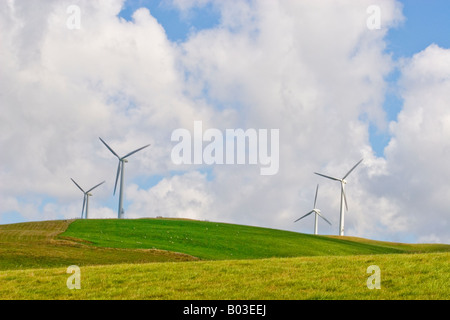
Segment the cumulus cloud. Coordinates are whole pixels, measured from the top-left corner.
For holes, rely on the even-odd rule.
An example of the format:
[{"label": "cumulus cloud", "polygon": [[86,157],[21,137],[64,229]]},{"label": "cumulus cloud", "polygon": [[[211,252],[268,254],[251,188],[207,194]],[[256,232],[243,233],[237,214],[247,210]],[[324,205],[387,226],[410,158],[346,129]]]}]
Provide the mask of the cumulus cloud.
[{"label": "cumulus cloud", "polygon": [[388,190],[392,191],[400,205],[404,215],[409,221],[408,225],[410,233],[420,233],[424,239],[436,239],[449,243],[450,239],[447,231],[449,222],[448,200],[450,196],[449,180],[450,174],[448,163],[450,152],[450,111],[448,107],[450,103],[450,50],[439,47],[433,44],[404,62],[402,69],[401,87],[404,104],[397,121],[390,124],[393,137],[386,149],[387,170],[391,173],[387,179]]},{"label": "cumulus cloud", "polygon": [[[345,174],[352,164],[362,157],[366,157],[365,168],[373,175],[383,171],[384,161],[375,157],[368,143],[368,121],[382,125],[385,120],[382,102],[385,90],[384,78],[392,69],[393,63],[388,55],[384,53],[385,46],[383,40],[386,30],[375,33],[366,27],[366,9],[369,3],[365,2],[350,6],[346,3],[264,2],[239,2],[239,10],[228,2],[222,4],[224,15],[221,28],[199,32],[183,44],[184,64],[189,71],[188,83],[191,95],[204,97],[205,92],[210,100],[227,107],[227,115],[234,116],[234,124],[245,127],[280,128],[280,171],[276,177],[268,177],[262,184],[259,176],[251,179],[255,192],[249,201],[244,197],[239,204],[247,211],[238,218],[250,217],[253,222],[292,229],[292,219],[310,206],[304,195],[313,193],[315,183],[324,183],[323,194],[325,208],[333,217],[338,211],[338,193],[328,188],[328,182],[316,179],[312,172],[320,170]],[[385,24],[393,24],[402,18],[393,2],[384,2]],[[234,185],[232,174],[215,177],[224,185]],[[216,172],[229,169],[215,167]],[[363,188],[363,185],[353,185],[354,189]]]},{"label": "cumulus cloud", "polygon": [[127,189],[128,198],[132,203],[129,208],[128,213],[128,217],[142,217],[147,212],[152,216],[175,217],[180,218],[217,220],[218,218],[213,206],[214,199],[209,191],[209,183],[205,175],[195,171],[184,174],[162,179],[156,186],[150,189],[140,189],[138,185],[134,184]]},{"label": "cumulus cloud", "polygon": [[[144,144],[152,143],[152,149],[144,160],[143,153],[133,156],[133,166],[127,167],[128,178],[139,172],[147,175],[151,172],[161,172],[171,166],[166,155],[170,149],[168,143],[172,128],[193,119],[195,114],[203,113],[194,109],[192,102],[183,98],[180,72],[177,68],[173,45],[167,40],[164,30],[145,8],[134,12],[132,23],[117,17],[123,1],[111,1],[106,4],[95,1],[80,1],[81,29],[67,29],[66,22],[69,16],[66,11],[71,2],[50,2],[34,11],[34,6],[23,1],[2,2],[2,29],[11,31],[2,33],[2,60],[5,66],[0,77],[2,86],[1,141],[3,150],[8,150],[8,154],[2,153],[2,196],[12,202],[17,197],[23,197],[17,203],[19,207],[14,209],[23,214],[23,206],[32,205],[30,194],[66,201],[73,198],[73,186],[68,177],[73,177],[82,185],[96,183],[109,176],[108,187],[112,188],[116,163],[110,152],[99,143],[98,136],[102,137],[119,153],[124,154]],[[40,219],[45,214],[37,210],[28,218]],[[39,34],[33,33],[33,41],[27,41],[31,30],[40,30]]]},{"label": "cumulus cloud", "polygon": [[[219,24],[213,28],[192,32],[184,42],[170,42],[162,26],[145,7],[137,10],[130,21],[117,17],[125,1],[80,1],[81,29],[69,30],[66,25],[68,1],[49,1],[36,7],[28,1],[6,1],[1,4],[0,58],[3,62],[0,77],[1,112],[0,141],[2,148],[0,171],[2,212],[18,212],[31,220],[79,216],[82,196],[68,178],[73,176],[81,185],[93,185],[105,179],[107,183],[96,191],[92,204],[92,217],[116,217],[117,198],[111,197],[118,160],[97,140],[100,135],[120,156],[150,142],[152,146],[132,156],[126,167],[126,216],[132,218],[148,216],[171,216],[241,223],[308,232],[312,232],[313,224],[292,222],[311,209],[316,184],[320,183],[318,202],[323,213],[334,224],[319,226],[320,233],[337,234],[339,222],[339,186],[312,174],[316,172],[337,176],[344,175],[361,157],[366,160],[348,178],[349,211],[346,216],[346,234],[386,239],[449,241],[444,222],[438,227],[434,221],[448,217],[446,209],[449,191],[443,182],[448,176],[444,161],[447,149],[448,61],[447,50],[433,46],[404,62],[401,72],[405,105],[396,122],[388,125],[393,137],[383,158],[376,157],[369,143],[369,123],[383,128],[388,126],[382,105],[387,88],[384,80],[396,65],[386,50],[384,38],[389,29],[402,21],[401,6],[393,0],[379,1],[382,15],[382,29],[369,30],[366,23],[370,1],[172,1],[172,6],[185,13],[196,7],[213,6],[220,14]],[[280,129],[280,167],[277,175],[262,177],[256,165],[177,166],[171,160],[171,132],[178,128],[192,129],[194,120],[201,120],[204,128]],[[156,176],[157,182],[147,183]]]}]

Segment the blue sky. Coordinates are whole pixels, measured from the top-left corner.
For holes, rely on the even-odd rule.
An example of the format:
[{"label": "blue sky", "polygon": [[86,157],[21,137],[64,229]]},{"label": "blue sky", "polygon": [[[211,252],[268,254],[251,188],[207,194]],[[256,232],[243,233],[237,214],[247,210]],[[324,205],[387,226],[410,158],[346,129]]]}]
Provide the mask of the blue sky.
[{"label": "blue sky", "polygon": [[[392,53],[393,58],[397,61],[403,58],[407,58],[424,49],[432,43],[436,44],[444,48],[450,48],[450,5],[448,0],[403,0],[403,14],[406,18],[404,22],[396,28],[390,29],[386,39],[388,52]],[[132,20],[131,16],[136,9],[143,7],[148,8],[152,14],[165,29],[168,39],[175,42],[185,41],[191,32],[216,27],[220,22],[220,13],[210,4],[191,8],[188,14],[183,16],[179,10],[170,5],[167,1],[149,0],[127,0],[119,16],[127,20]],[[395,121],[403,103],[396,90],[399,72],[395,69],[387,79],[390,88],[385,98],[384,107],[388,121]],[[389,132],[380,130],[371,124],[370,129],[370,142],[377,156],[383,156],[383,151],[390,139]]]},{"label": "blue sky", "polygon": [[197,30],[201,30],[211,28],[217,25],[220,21],[220,14],[211,4],[207,4],[200,7],[195,7],[191,9],[187,15],[181,14],[179,10],[168,4],[168,1],[131,0],[127,0],[119,16],[131,21],[133,12],[142,7],[148,8],[152,14],[164,28],[168,39],[175,42],[186,40],[190,32]]},{"label": "blue sky", "polygon": [[[443,0],[402,0],[403,8],[403,13],[405,20],[400,26],[389,30],[386,40],[388,46],[386,50],[392,54],[394,60],[398,61],[403,58],[411,57],[416,53],[422,51],[432,43],[434,43],[444,48],[450,48],[450,5],[449,1]],[[396,69],[388,78],[387,80],[393,90],[387,93],[384,107],[389,121],[395,121],[400,110],[403,102],[399,97],[396,91],[399,73]],[[375,152],[379,156],[383,156],[383,150],[389,141],[389,134],[386,132],[379,132],[375,128],[371,128],[371,142]]]},{"label": "blue sky", "polygon": [[403,24],[397,28],[390,30],[387,40],[389,45],[388,50],[393,53],[395,59],[403,57],[409,57],[418,52],[424,49],[432,43],[436,43],[442,47],[450,48],[450,25],[449,21],[450,13],[450,3],[445,0],[403,0],[403,14],[406,18]]}]

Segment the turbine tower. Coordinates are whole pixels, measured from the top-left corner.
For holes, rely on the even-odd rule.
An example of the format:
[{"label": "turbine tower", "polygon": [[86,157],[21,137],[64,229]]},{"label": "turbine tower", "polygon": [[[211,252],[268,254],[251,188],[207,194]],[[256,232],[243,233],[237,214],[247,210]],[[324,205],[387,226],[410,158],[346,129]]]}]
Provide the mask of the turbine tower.
[{"label": "turbine tower", "polygon": [[90,192],[102,184],[106,182],[104,181],[98,184],[90,189],[86,191],[85,191],[76,183],[74,179],[71,178],[71,179],[78,188],[83,192],[84,196],[83,201],[83,205],[82,209],[81,218],[83,218],[83,214],[85,214],[85,219],[89,218],[88,217],[89,197],[93,195]]},{"label": "turbine tower", "polygon": [[119,162],[115,181],[114,193],[113,194],[115,195],[118,179],[120,174],[120,183],[119,198],[118,215],[118,219],[123,218],[124,213],[123,208],[123,194],[124,172],[124,164],[128,162],[126,158],[139,151],[151,145],[149,144],[144,146],[129,153],[122,157],[118,156],[116,152],[103,140],[99,137],[99,138],[104,145],[118,158]]},{"label": "turbine tower", "polygon": [[317,185],[316,190],[316,192],[314,202],[314,209],[298,219],[293,222],[296,222],[309,215],[312,213],[315,213],[315,221],[314,234],[317,235],[318,233],[318,216],[319,216],[323,219],[329,224],[331,225],[331,223],[322,215],[320,210],[316,208],[316,204],[318,191],[319,185]]},{"label": "turbine tower", "polygon": [[345,204],[346,209],[348,212],[348,207],[345,193],[344,186],[347,182],[345,179],[363,160],[362,158],[358,163],[351,168],[344,176],[344,177],[340,179],[322,174],[314,172],[316,174],[321,176],[332,180],[339,181],[341,184],[341,191],[340,212],[340,220],[339,235],[343,236],[344,234],[344,202]]}]

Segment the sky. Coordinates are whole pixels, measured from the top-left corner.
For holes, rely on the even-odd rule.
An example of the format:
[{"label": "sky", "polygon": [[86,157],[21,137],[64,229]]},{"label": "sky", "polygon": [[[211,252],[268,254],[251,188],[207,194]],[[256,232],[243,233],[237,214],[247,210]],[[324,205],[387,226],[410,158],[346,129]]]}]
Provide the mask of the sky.
[{"label": "sky", "polygon": [[[363,0],[359,1],[239,0],[235,1],[205,0],[108,0],[50,0],[38,3],[31,0],[7,0],[0,3],[0,196],[0,224],[80,217],[83,195],[70,178],[86,189],[106,181],[91,193],[88,215],[92,218],[117,218],[118,195],[113,193],[118,160],[97,138],[102,138],[121,156],[147,144],[152,145],[129,157],[125,166],[124,201],[125,218],[178,217],[259,226],[306,233],[314,233],[314,216],[293,222],[312,209],[317,183],[319,187],[317,206],[332,225],[319,220],[319,234],[339,234],[340,183],[318,176],[314,172],[341,178],[361,159],[365,159],[346,179],[348,210],[345,214],[345,235],[400,242],[450,243],[450,107],[450,3],[445,0]],[[202,122],[202,132],[222,133],[225,140],[228,130],[253,130],[258,133],[279,131],[278,140],[269,140],[273,156],[275,142],[279,152],[277,173],[261,175],[261,162],[240,164],[176,163],[171,154],[177,143],[171,138],[178,128],[191,133],[194,144],[195,122]],[[247,159],[255,153],[247,147]]]}]

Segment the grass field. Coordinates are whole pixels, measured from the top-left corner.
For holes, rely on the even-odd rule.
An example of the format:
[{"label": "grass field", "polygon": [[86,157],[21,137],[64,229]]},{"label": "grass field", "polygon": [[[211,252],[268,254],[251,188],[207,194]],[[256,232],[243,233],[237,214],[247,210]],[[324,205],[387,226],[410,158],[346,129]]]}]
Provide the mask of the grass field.
[{"label": "grass field", "polygon": [[197,259],[188,255],[175,253],[162,250],[144,250],[140,249],[132,250],[124,250],[116,248],[102,248],[93,246],[80,240],[72,241],[67,238],[63,239],[58,237],[59,234],[65,231],[72,221],[66,220],[54,221],[33,222],[5,225],[0,225],[0,270],[7,270],[37,268],[59,267],[68,266],[73,264],[84,265],[112,264],[121,263],[135,263],[196,260]]},{"label": "grass field", "polygon": [[[255,299],[281,299],[286,300],[309,299],[450,299],[450,280],[449,253],[429,253],[427,254],[401,254],[283,258],[182,262],[176,262],[90,266],[81,268],[81,290],[69,290],[65,284],[69,276],[66,272],[66,268],[55,268],[20,270],[0,272],[0,298],[5,299],[139,299],[188,300]],[[370,275],[365,272],[370,265],[379,265],[381,272],[381,289],[367,289],[367,280]]]},{"label": "grass field", "polygon": [[169,219],[154,219],[114,220],[78,220],[72,223],[61,236],[82,239],[96,246],[133,249],[138,248],[154,248],[185,253],[205,260],[234,259],[241,259],[335,255],[378,254],[450,250],[450,245],[424,244],[401,244],[353,238],[340,238],[305,234],[273,229],[223,223],[191,220]]},{"label": "grass field", "polygon": [[[356,238],[306,235],[287,231],[202,221],[166,219],[138,219],[134,220],[96,220],[50,221],[5,225],[0,226],[0,299],[208,299],[281,299],[285,300],[308,299],[450,299],[450,245],[390,243]],[[65,284],[70,275],[65,272],[69,265],[78,265],[81,269],[81,290],[69,290]],[[367,268],[371,265],[378,265],[381,271],[381,289],[368,289],[366,283],[368,277]]]}]

